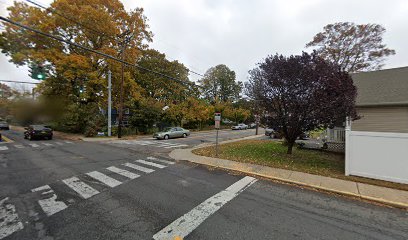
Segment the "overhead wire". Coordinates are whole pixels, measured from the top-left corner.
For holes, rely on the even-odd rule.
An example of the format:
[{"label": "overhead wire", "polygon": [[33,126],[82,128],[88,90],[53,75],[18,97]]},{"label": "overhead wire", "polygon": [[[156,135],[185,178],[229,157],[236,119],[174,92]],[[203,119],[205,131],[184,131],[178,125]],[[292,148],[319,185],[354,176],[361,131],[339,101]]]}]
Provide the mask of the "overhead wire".
[{"label": "overhead wire", "polygon": [[[60,13],[56,10],[51,7],[46,7],[38,3],[31,0],[24,0],[32,4],[49,12],[53,13],[70,21],[87,29],[93,32],[109,38],[115,41],[117,40],[117,39],[111,36],[108,36],[104,33],[86,25],[72,18]],[[204,75],[195,71],[194,71],[189,68],[187,68],[190,73],[191,71],[191,73],[199,76],[204,77]]]}]

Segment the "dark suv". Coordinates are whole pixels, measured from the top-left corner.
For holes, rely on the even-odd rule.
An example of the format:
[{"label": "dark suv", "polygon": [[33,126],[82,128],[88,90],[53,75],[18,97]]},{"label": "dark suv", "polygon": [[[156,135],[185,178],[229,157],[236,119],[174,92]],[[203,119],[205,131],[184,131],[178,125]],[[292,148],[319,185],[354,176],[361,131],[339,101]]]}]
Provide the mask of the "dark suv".
[{"label": "dark suv", "polygon": [[46,126],[42,125],[30,125],[29,127],[25,128],[26,130],[24,133],[24,138],[27,139],[31,140],[36,139],[47,139],[51,140],[53,137],[53,133],[52,129]]}]

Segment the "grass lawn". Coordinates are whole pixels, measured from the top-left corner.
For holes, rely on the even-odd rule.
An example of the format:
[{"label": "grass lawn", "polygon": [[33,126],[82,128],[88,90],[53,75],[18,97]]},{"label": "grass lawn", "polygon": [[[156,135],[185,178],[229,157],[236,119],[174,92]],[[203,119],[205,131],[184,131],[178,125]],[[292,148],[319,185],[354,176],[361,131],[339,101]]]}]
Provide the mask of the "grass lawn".
[{"label": "grass lawn", "polygon": [[[310,150],[298,149],[294,147],[292,155],[285,154],[288,148],[278,141],[258,140],[246,140],[225,144],[219,146],[219,158],[232,160],[240,162],[251,163],[267,166],[303,172],[337,178],[365,183],[404,190],[408,190],[408,184],[401,184],[378,180],[352,176],[344,176],[344,169],[345,165],[344,160],[344,154],[333,153],[314,150]],[[215,157],[215,149],[213,146],[194,150],[193,153],[204,156]]]}]

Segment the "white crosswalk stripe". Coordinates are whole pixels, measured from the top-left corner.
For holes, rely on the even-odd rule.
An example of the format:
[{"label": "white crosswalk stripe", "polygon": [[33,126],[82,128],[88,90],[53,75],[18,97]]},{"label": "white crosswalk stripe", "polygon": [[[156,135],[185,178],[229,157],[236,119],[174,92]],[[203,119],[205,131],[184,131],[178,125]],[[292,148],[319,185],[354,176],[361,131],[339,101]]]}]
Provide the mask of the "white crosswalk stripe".
[{"label": "white crosswalk stripe", "polygon": [[6,198],[2,200],[0,200],[0,239],[2,239],[24,228],[24,227],[21,221],[20,221],[14,205],[9,203],[5,203],[10,199]]},{"label": "white crosswalk stripe", "polygon": [[113,141],[109,143],[117,144],[136,145],[147,146],[152,147],[169,148],[167,149],[181,147],[186,147],[189,145],[178,143],[167,142],[161,141],[155,141],[137,140],[124,140],[120,141]]},{"label": "white crosswalk stripe", "polygon": [[49,143],[43,143],[43,145],[48,146],[53,146],[53,144]]},{"label": "white crosswalk stripe", "polygon": [[154,161],[163,163],[173,165],[171,164],[175,164],[175,162],[165,160],[154,158],[156,157],[147,157],[146,159]]},{"label": "white crosswalk stripe", "polygon": [[4,151],[9,149],[8,148],[7,146],[0,146],[0,151]]},{"label": "white crosswalk stripe", "polygon": [[72,144],[74,143],[70,141],[65,141],[65,143]]},{"label": "white crosswalk stripe", "polygon": [[64,145],[64,144],[60,142],[56,142],[56,144],[62,146],[60,145]]},{"label": "white crosswalk stripe", "polygon": [[99,193],[99,191],[93,188],[85,183],[81,181],[76,177],[72,177],[72,178],[62,180],[66,185],[79,194],[82,198],[86,199],[91,197]]},{"label": "white crosswalk stripe", "polygon": [[18,148],[22,149],[20,148],[25,148],[25,146],[18,144],[19,145],[14,145],[14,147]]},{"label": "white crosswalk stripe", "polygon": [[236,182],[224,190],[209,198],[187,213],[182,216],[160,231],[153,236],[153,239],[157,240],[161,240],[176,239],[176,237],[183,239],[188,235],[209,217],[216,212],[223,206],[237,196],[243,191],[257,181],[256,179],[251,177],[247,176]]},{"label": "white crosswalk stripe", "polygon": [[110,167],[109,167],[106,169],[110,171],[126,177],[132,179],[134,179],[140,177],[140,175],[133,173],[129,171],[112,166]]},{"label": "white crosswalk stripe", "polygon": [[156,168],[161,168],[161,169],[166,167],[166,166],[159,164],[143,160],[136,160],[136,162],[151,166],[158,167]]},{"label": "white crosswalk stripe", "polygon": [[104,174],[97,171],[92,171],[94,172],[85,173],[89,176],[103,183],[108,186],[113,188],[117,186],[123,183],[119,181]]},{"label": "white crosswalk stripe", "polygon": [[37,144],[31,143],[33,144],[29,144],[30,146],[36,148],[40,146]]},{"label": "white crosswalk stripe", "polygon": [[155,171],[156,170],[151,169],[141,166],[131,163],[124,163],[123,165],[127,167],[132,168],[139,171],[147,173],[151,173]]},{"label": "white crosswalk stripe", "polygon": [[60,201],[57,201],[57,196],[54,192],[49,185],[44,185],[44,186],[36,188],[31,190],[33,192],[43,192],[41,193],[44,197],[45,196],[49,195],[49,197],[44,199],[38,200],[38,202],[41,207],[48,217],[67,208],[67,206],[64,202]]}]

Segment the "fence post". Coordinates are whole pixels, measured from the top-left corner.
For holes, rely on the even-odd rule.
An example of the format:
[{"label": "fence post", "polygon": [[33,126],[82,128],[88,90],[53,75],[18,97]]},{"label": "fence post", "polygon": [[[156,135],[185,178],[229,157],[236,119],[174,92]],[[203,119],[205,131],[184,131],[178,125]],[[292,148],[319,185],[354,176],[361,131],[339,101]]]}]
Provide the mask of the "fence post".
[{"label": "fence post", "polygon": [[350,166],[352,159],[350,159],[350,155],[351,151],[350,147],[351,143],[350,144],[351,126],[351,122],[349,117],[346,117],[345,136],[345,175],[348,176],[350,175]]}]

